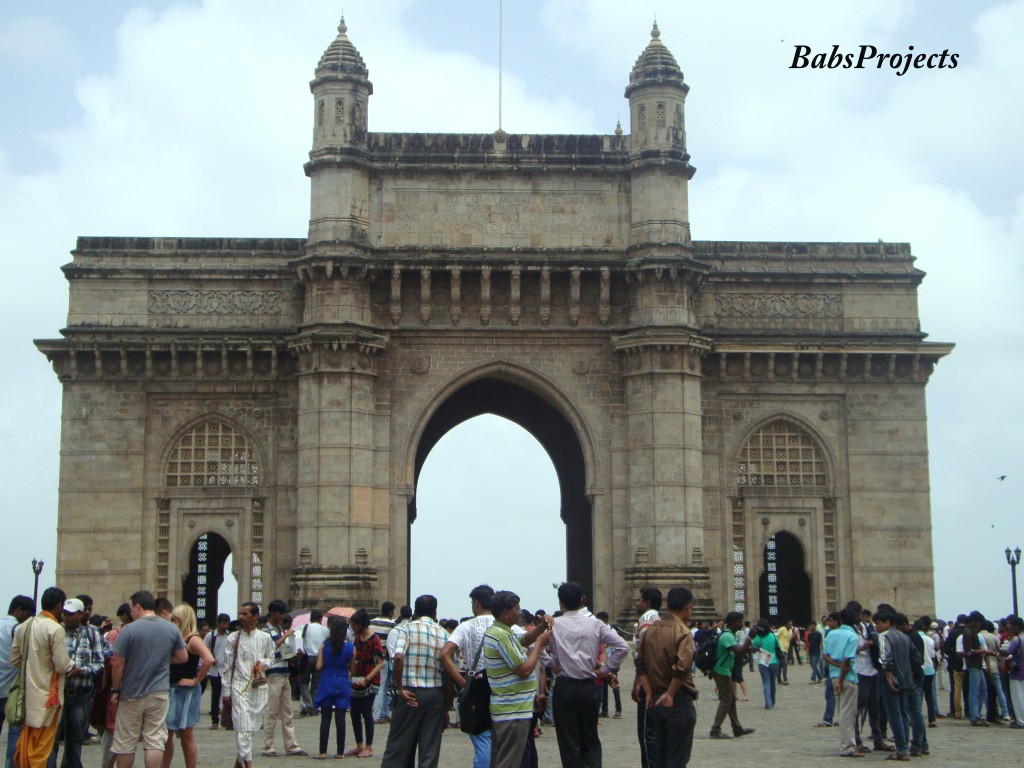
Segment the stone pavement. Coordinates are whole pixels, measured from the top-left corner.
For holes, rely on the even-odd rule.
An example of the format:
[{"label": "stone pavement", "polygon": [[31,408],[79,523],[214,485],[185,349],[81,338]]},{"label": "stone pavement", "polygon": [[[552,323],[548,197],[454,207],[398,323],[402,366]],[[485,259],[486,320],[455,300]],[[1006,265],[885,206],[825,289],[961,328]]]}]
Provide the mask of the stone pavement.
[{"label": "stone pavement", "polygon": [[[744,726],[756,728],[757,732],[740,740],[712,741],[707,736],[717,703],[710,697],[714,685],[702,677],[699,682],[698,721],[691,765],[728,764],[730,768],[775,768],[850,762],[837,756],[838,729],[814,728],[823,711],[823,686],[809,684],[807,666],[797,666],[791,670],[791,685],[778,687],[776,709],[765,711],[758,677],[747,676],[750,701],[739,703],[739,716]],[[1018,765],[1024,748],[1024,732],[1003,727],[971,728],[966,721],[940,720],[937,728],[927,729],[931,755],[912,762],[937,768],[961,768],[981,763]],[[635,706],[628,696],[633,672],[623,669],[623,719],[601,719],[604,768],[636,768],[639,764],[639,751],[635,736]],[[207,695],[202,722],[196,731],[199,753],[199,766],[227,768],[233,763],[234,738],[231,732],[208,730]],[[442,768],[471,768],[472,752],[468,737],[453,729],[443,737],[441,764]],[[319,717],[296,718],[299,745],[313,754],[317,749]],[[541,767],[560,766],[554,728],[546,726],[538,744]],[[257,756],[253,768],[295,768],[316,765],[311,758],[264,758]],[[366,759],[359,765],[378,766],[387,740],[388,726],[377,726],[373,759]],[[100,756],[96,747],[85,750],[82,761],[87,768],[95,768]],[[884,760],[883,754],[869,754],[858,765]],[[353,746],[351,722],[347,720],[346,748]],[[948,692],[940,691],[940,712],[948,702]],[[183,765],[179,749],[175,756],[175,767]],[[280,729],[274,746],[282,750]],[[329,752],[333,752],[333,732]],[[141,767],[141,754],[135,765]]]}]

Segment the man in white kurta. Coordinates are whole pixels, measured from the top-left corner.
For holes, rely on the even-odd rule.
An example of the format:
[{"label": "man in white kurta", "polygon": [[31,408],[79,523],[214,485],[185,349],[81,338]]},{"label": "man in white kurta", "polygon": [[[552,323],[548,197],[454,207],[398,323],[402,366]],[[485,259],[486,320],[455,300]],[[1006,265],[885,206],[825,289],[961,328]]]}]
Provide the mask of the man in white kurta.
[{"label": "man in white kurta", "polygon": [[264,685],[253,685],[254,671],[258,665],[261,672],[273,663],[275,645],[269,634],[257,629],[256,625],[259,617],[259,605],[248,602],[240,605],[238,618],[243,628],[230,634],[225,644],[225,665],[221,671],[223,684],[230,693],[231,699],[233,725],[236,737],[238,755],[236,760],[248,768],[252,765],[253,734],[263,728],[264,715],[268,701],[268,687]]}]

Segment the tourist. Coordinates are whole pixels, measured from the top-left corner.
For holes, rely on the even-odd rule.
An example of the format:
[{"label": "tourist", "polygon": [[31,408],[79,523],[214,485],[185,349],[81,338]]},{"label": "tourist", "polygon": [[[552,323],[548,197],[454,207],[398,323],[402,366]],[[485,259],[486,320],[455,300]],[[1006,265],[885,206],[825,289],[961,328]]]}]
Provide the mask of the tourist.
[{"label": "tourist", "polygon": [[775,635],[778,641],[778,650],[777,654],[778,662],[778,685],[788,685],[788,667],[790,663],[792,646],[794,640],[793,625],[793,621],[787,621],[775,631]]},{"label": "tourist", "polygon": [[[622,713],[621,695],[617,675],[612,675],[607,680],[602,681],[600,717],[605,718],[609,717],[609,690],[611,690],[614,700],[615,707],[613,719],[621,719]],[[594,615],[603,623],[610,626],[610,615],[605,611],[599,611]]]},{"label": "tourist", "polygon": [[433,595],[421,595],[416,600],[412,619],[391,632],[397,632],[393,653],[395,686],[398,694],[389,735],[382,762],[383,768],[407,768],[414,753],[418,752],[419,768],[436,768],[439,759],[446,704],[443,690],[444,676],[441,658],[442,649],[448,638],[447,633],[436,621],[437,601]]},{"label": "tourist", "polygon": [[754,627],[753,632],[752,648],[755,649],[759,672],[761,677],[765,705],[765,709],[773,709],[775,705],[777,685],[780,665],[779,658],[781,654],[777,637],[771,630],[769,623],[764,619],[760,619]]},{"label": "tourist", "polygon": [[109,703],[117,707],[115,727],[111,751],[116,757],[118,768],[131,768],[134,762],[137,745],[141,737],[146,768],[158,768],[162,763],[167,737],[166,721],[168,710],[171,665],[185,662],[189,656],[181,633],[173,624],[155,615],[156,600],[150,592],[141,589],[129,598],[133,621],[122,628],[113,647],[112,676]]},{"label": "tourist", "polygon": [[[351,716],[356,746],[345,755],[360,757],[373,757],[373,749],[374,721],[372,709],[380,684],[380,675],[385,663],[385,653],[379,637],[370,626],[370,617],[366,609],[359,609],[350,618],[350,624],[354,639],[354,655],[352,664],[351,691]],[[363,734],[365,728],[365,742]]]},{"label": "tourist", "polygon": [[859,639],[853,627],[860,620],[860,605],[847,606],[839,615],[839,625],[826,633],[824,640],[824,656],[838,709],[838,718],[840,730],[840,756],[849,756],[862,754],[857,748],[855,729],[858,712],[858,697],[859,679],[855,667]]},{"label": "tourist", "polygon": [[531,733],[535,706],[543,692],[539,686],[537,670],[541,653],[552,635],[545,627],[535,627],[530,639],[534,641],[529,653],[523,648],[524,642],[512,630],[521,616],[520,598],[514,592],[500,591],[492,595],[491,608],[494,621],[484,634],[482,655],[491,692],[489,707],[492,723],[493,741],[491,745],[490,768],[519,768]]},{"label": "tourist", "polygon": [[189,604],[181,603],[172,610],[172,622],[179,630],[186,645],[187,657],[185,662],[172,664],[170,668],[170,685],[168,709],[166,721],[168,733],[162,768],[169,768],[173,760],[174,751],[173,738],[176,733],[180,741],[186,768],[195,768],[197,761],[197,749],[193,730],[199,722],[203,683],[214,663],[214,657],[198,632],[195,612]]},{"label": "tourist", "polygon": [[972,726],[987,726],[988,724],[981,716],[981,710],[987,695],[984,661],[989,652],[980,636],[980,632],[986,618],[978,611],[972,611],[968,617],[965,630],[958,639],[957,651],[964,661],[964,667],[967,674],[969,695],[968,700],[969,719]]},{"label": "tourist", "polygon": [[299,688],[300,692],[300,715],[313,715],[316,711],[314,704],[319,676],[317,669],[317,660],[320,649],[329,635],[329,628],[323,625],[323,615],[321,611],[314,609],[310,613],[308,623],[303,629],[301,640],[303,656],[300,668]]},{"label": "tourist", "polygon": [[922,649],[922,669],[923,675],[922,698],[926,707],[928,727],[936,727],[937,708],[935,688],[936,672],[936,650],[934,641],[927,631],[930,626],[930,618],[921,616],[914,624],[913,630],[917,633],[921,641]]},{"label": "tourist", "polygon": [[891,628],[896,618],[893,614],[886,612],[877,612],[873,617],[878,634],[885,679],[882,685],[882,700],[885,705],[895,744],[895,759],[902,760],[909,758],[910,748],[907,730],[907,724],[910,718],[910,702],[915,690],[913,679],[913,665],[920,666],[920,658],[915,658],[915,653],[909,639],[897,629]]},{"label": "tourist", "polygon": [[927,755],[929,751],[925,722],[922,710],[922,700],[925,681],[924,666],[924,657],[925,649],[923,640],[914,629],[904,613],[895,612],[892,627],[907,637],[911,644],[911,657],[912,691],[906,707],[910,731],[910,746],[911,756]]},{"label": "tourist", "polygon": [[319,750],[317,758],[326,760],[332,716],[334,721],[336,733],[336,758],[344,757],[345,729],[345,715],[351,704],[351,682],[350,671],[354,657],[354,645],[346,639],[349,631],[348,623],[341,617],[331,616],[328,625],[328,637],[320,646],[315,663],[319,678],[314,706],[320,713]]},{"label": "tourist", "polygon": [[[634,605],[640,616],[634,633],[635,649],[639,647],[640,640],[648,628],[656,621],[660,619],[660,610],[662,603],[662,593],[657,587],[646,587],[639,590],[638,597],[634,600]],[[654,757],[651,751],[652,745],[646,741],[646,737],[649,732],[653,737],[653,729],[647,730],[646,723],[648,709],[644,698],[645,694],[640,684],[640,680],[635,678],[630,698],[637,704],[637,738],[640,748],[640,756],[641,768],[647,768],[652,762]],[[636,650],[634,650],[634,665],[636,661]]]},{"label": "tourist", "polygon": [[821,659],[823,636],[815,624],[809,624],[804,631],[804,635],[807,649],[808,661],[811,671],[810,684],[816,684],[823,681],[825,677],[822,666]]},{"label": "tourist", "polygon": [[[735,700],[741,702],[745,702],[749,700],[743,673],[744,667],[749,659],[752,655],[752,651],[742,655],[736,655],[734,659],[734,665],[732,675],[732,693]],[[736,633],[736,638],[737,644],[742,646],[744,643],[748,643],[748,639],[752,640],[752,636],[749,628],[749,622],[744,622],[740,627]],[[743,695],[739,695],[738,691]]]},{"label": "tourist", "polygon": [[[494,589],[487,585],[478,585],[469,594],[473,618],[459,624],[449,636],[442,649],[442,660],[446,673],[460,691],[468,678],[482,674],[485,664],[482,654],[483,640],[485,632],[494,623],[495,615],[491,612]],[[481,733],[469,735],[474,751],[473,768],[488,768],[490,762],[492,731],[489,729]],[[456,653],[461,656],[465,675],[456,665],[454,659]]]},{"label": "tourist", "polygon": [[1000,643],[999,636],[995,634],[995,627],[992,622],[986,620],[983,624],[979,634],[988,653],[984,658],[985,672],[988,685],[987,716],[987,721],[991,723],[999,723],[1010,722],[1007,698],[1003,689],[1000,674],[999,649]]},{"label": "tourist", "polygon": [[[600,693],[595,683],[597,678],[604,678],[617,671],[629,651],[628,646],[616,632],[591,615],[583,613],[583,588],[578,582],[565,582],[558,587],[558,597],[562,616],[552,620],[552,635],[548,650],[553,662],[560,669],[555,687],[553,709],[559,753],[564,768],[601,765],[601,743],[598,732],[598,717],[600,705]],[[599,662],[602,644],[606,648],[607,659],[604,664]]]},{"label": "tourist", "polygon": [[64,694],[64,679],[75,668],[67,652],[64,629],[57,620],[67,596],[56,586],[44,590],[40,600],[41,610],[38,615],[16,627],[9,654],[9,661],[24,677],[25,719],[17,740],[13,763],[16,768],[42,768],[46,765],[54,746]]},{"label": "tourist", "polygon": [[[824,691],[825,707],[822,718],[814,727],[830,727],[834,725],[836,702],[835,692],[830,675],[830,665],[826,663],[823,652],[822,662],[823,678],[825,682],[823,686]],[[824,651],[824,641],[830,632],[840,626],[840,615],[837,611],[823,617],[825,626],[822,636],[823,651]]]},{"label": "tourist", "polygon": [[265,669],[273,663],[276,647],[269,634],[258,629],[259,605],[252,602],[244,602],[239,608],[238,616],[239,628],[229,634],[225,647],[225,665],[222,671],[231,701],[232,717],[236,740],[236,767],[251,768],[254,734],[262,729],[269,695]]},{"label": "tourist", "polygon": [[[687,765],[691,754],[696,718],[695,702],[697,693],[692,673],[695,649],[694,640],[687,626],[692,607],[692,594],[687,588],[677,587],[669,590],[667,597],[667,615],[653,623],[644,634],[636,659],[636,672],[644,691],[649,713],[646,726],[654,733],[651,739],[656,757],[651,759],[652,768]],[[576,763],[576,765],[601,765],[597,763]]]},{"label": "tourist", "polygon": [[213,665],[209,671],[207,677],[211,693],[210,702],[211,730],[216,730],[220,727],[221,707],[224,693],[221,669],[224,669],[225,647],[229,633],[230,617],[227,613],[221,613],[217,616],[216,629],[205,636],[204,641],[214,660]]},{"label": "tourist", "polygon": [[268,633],[275,646],[274,659],[270,667],[265,670],[268,690],[268,702],[265,716],[263,756],[274,757],[278,754],[274,748],[274,738],[278,719],[281,723],[284,749],[286,754],[294,756],[303,756],[307,754],[296,742],[289,676],[289,662],[295,655],[293,640],[294,630],[282,627],[282,622],[288,610],[287,604],[280,600],[272,600],[268,606],[267,624],[264,631]]},{"label": "tourist", "polygon": [[1024,619],[1015,616],[1010,618],[1007,622],[1010,637],[1004,649],[1009,657],[1009,677],[1010,697],[1013,705],[1014,719],[1010,724],[1010,728],[1024,728]]},{"label": "tourist", "polygon": [[156,616],[170,622],[174,606],[172,602],[167,598],[162,596],[155,599],[155,606],[154,611]]},{"label": "tourist", "polygon": [[751,652],[751,639],[749,635],[743,643],[739,643],[737,636],[743,625],[743,613],[732,611],[725,617],[723,630],[717,641],[716,650],[716,662],[711,676],[716,685],[719,702],[709,735],[715,739],[729,738],[722,731],[721,727],[726,717],[730,720],[733,736],[738,737],[754,733],[755,728],[743,728],[737,713],[733,673],[737,663],[742,657]]},{"label": "tourist", "polygon": [[[865,721],[869,723],[871,737],[874,750],[892,752],[896,748],[884,740],[885,732],[882,724],[881,693],[879,675],[881,664],[880,650],[878,646],[878,635],[872,622],[870,611],[860,611],[860,620],[854,626],[854,630],[858,636],[858,650],[855,662],[855,670],[858,676],[858,715],[855,730],[855,738],[858,751],[863,752],[869,751],[864,746],[861,730]],[[860,604],[856,602],[856,607],[860,609]]]},{"label": "tourist", "polygon": [[2,734],[4,722],[4,712],[11,687],[18,675],[19,671],[9,660],[10,651],[16,628],[35,613],[35,603],[30,597],[18,595],[10,601],[8,614],[0,619],[0,734]]},{"label": "tourist", "polygon": [[56,742],[50,762],[55,766],[60,742],[64,743],[64,755],[61,765],[67,768],[82,768],[81,752],[83,744],[87,741],[89,711],[95,691],[95,681],[104,669],[104,647],[98,632],[83,621],[86,611],[83,602],[76,597],[65,601],[62,612],[67,653],[75,668],[64,678],[64,700],[61,710]]},{"label": "tourist", "polygon": [[961,653],[962,645],[962,635],[966,628],[967,616],[962,614],[957,617],[955,624],[951,622],[942,646],[950,679],[950,704],[947,716],[957,719],[962,719],[964,709],[963,705],[967,696],[967,689],[964,683],[965,673],[964,658]]},{"label": "tourist", "polygon": [[392,678],[392,662],[386,651],[386,643],[388,635],[395,625],[394,617],[395,603],[388,601],[382,602],[380,615],[372,619],[371,627],[378,636],[382,646],[385,650],[385,666],[381,674],[381,680],[373,707],[373,717],[375,723],[382,723],[390,721],[390,704],[391,698],[389,694]]}]

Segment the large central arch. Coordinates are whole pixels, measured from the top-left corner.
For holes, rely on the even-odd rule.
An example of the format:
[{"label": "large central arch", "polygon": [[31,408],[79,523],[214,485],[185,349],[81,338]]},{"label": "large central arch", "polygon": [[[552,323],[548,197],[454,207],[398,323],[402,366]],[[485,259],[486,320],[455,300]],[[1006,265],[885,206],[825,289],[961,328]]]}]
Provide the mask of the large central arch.
[{"label": "large central arch", "polygon": [[[416,489],[423,465],[431,450],[446,433],[463,422],[484,414],[492,414],[508,419],[528,431],[543,447],[552,461],[559,481],[560,499],[560,515],[566,527],[566,543],[567,579],[581,582],[588,595],[593,595],[593,530],[591,504],[587,496],[587,464],[582,444],[575,427],[557,407],[522,382],[491,372],[464,384],[445,394],[442,401],[430,415],[419,434],[413,461],[413,484]],[[406,531],[407,543],[411,532],[409,528],[417,516],[415,491],[409,501]]]}]

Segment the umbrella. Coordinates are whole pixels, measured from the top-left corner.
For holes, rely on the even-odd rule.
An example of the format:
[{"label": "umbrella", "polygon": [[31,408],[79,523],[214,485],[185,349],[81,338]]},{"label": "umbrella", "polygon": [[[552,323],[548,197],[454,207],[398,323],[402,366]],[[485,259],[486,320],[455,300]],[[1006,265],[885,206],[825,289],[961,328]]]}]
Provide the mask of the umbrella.
[{"label": "umbrella", "polygon": [[304,609],[290,612],[288,615],[292,618],[292,629],[298,629],[310,623],[310,619],[311,609]]},{"label": "umbrella", "polygon": [[338,616],[347,619],[351,617],[355,613],[357,609],[345,606],[337,606],[331,608],[326,612],[326,616]]}]

